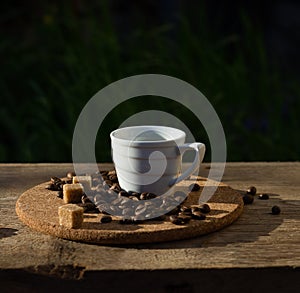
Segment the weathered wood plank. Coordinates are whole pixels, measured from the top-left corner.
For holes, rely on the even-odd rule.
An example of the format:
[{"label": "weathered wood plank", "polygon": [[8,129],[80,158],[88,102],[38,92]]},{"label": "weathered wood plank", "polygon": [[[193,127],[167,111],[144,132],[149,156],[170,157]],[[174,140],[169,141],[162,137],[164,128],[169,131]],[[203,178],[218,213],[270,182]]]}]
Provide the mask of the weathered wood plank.
[{"label": "weathered wood plank", "polygon": [[[28,268],[41,271],[43,267],[45,273],[57,272],[56,268],[70,265],[80,267],[81,273],[86,273],[96,270],[129,270],[178,269],[253,268],[259,267],[264,268],[288,266],[293,267],[300,267],[300,215],[299,211],[300,203],[300,163],[228,163],[223,181],[235,189],[245,190],[249,185],[255,185],[259,192],[266,192],[271,194],[270,200],[262,201],[256,199],[253,205],[246,206],[242,215],[234,224],[222,230],[212,234],[188,240],[162,243],[116,247],[101,246],[78,243],[64,240],[38,233],[23,225],[18,219],[15,213],[15,203],[19,195],[27,189],[48,180],[51,175],[63,176],[71,168],[71,164],[0,164],[0,269]],[[276,204],[282,208],[282,214],[275,216],[270,214],[271,206]],[[208,171],[206,163],[200,171],[201,176],[206,176]],[[111,164],[100,166],[107,169]],[[75,270],[78,277],[78,270]]]}]

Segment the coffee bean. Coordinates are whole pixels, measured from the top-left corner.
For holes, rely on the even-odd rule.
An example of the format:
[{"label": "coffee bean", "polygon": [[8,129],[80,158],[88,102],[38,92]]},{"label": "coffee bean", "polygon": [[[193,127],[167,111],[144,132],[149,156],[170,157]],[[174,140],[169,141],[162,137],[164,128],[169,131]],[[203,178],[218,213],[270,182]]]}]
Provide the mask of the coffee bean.
[{"label": "coffee bean", "polygon": [[93,178],[92,181],[92,185],[96,187],[97,186],[100,184],[102,184],[102,180],[99,178]]},{"label": "coffee bean", "polygon": [[258,196],[258,199],[263,200],[268,200],[269,199],[269,195],[265,193],[261,194]]},{"label": "coffee bean", "polygon": [[171,215],[170,218],[170,222],[176,225],[182,225],[186,223],[184,221],[183,218],[179,217],[176,215]]},{"label": "coffee bean", "polygon": [[122,215],[125,216],[133,216],[133,210],[130,208],[124,208],[122,211]]},{"label": "coffee bean", "polygon": [[63,185],[65,185],[61,182],[56,183],[55,185],[58,191],[59,190],[63,190]]},{"label": "coffee bean", "polygon": [[143,204],[141,204],[137,206],[135,210],[135,214],[139,216],[140,215],[144,214],[146,212],[147,208],[148,207]]},{"label": "coffee bean", "polygon": [[119,185],[120,184],[114,183],[113,184],[110,188],[110,189],[116,191],[114,192],[119,192],[121,189]]},{"label": "coffee bean", "polygon": [[51,182],[55,184],[55,183],[63,181],[61,179],[55,176],[54,176],[52,177],[51,178]]},{"label": "coffee bean", "polygon": [[130,199],[134,201],[139,201],[139,199],[135,196],[132,195],[128,197]]},{"label": "coffee bean", "polygon": [[257,191],[256,187],[252,186],[251,186],[247,189],[247,193],[253,195],[255,195]]},{"label": "coffee bean", "polygon": [[105,182],[110,188],[112,186],[113,182],[112,181],[108,179],[109,180],[105,180]]},{"label": "coffee bean", "polygon": [[122,201],[121,199],[120,205],[126,205],[131,204],[130,198],[129,200],[127,197],[121,197]]},{"label": "coffee bean", "polygon": [[76,176],[75,172],[70,171],[68,172],[67,172],[66,176],[68,179],[72,179],[75,175]]},{"label": "coffee bean", "polygon": [[109,170],[107,174],[110,175],[116,175],[116,171],[114,170],[110,170],[110,172]]},{"label": "coffee bean", "polygon": [[80,206],[84,209],[84,212],[86,212],[94,210],[96,207],[96,205],[90,202],[86,203],[77,204]]},{"label": "coffee bean", "polygon": [[103,184],[101,183],[97,185],[94,189],[94,190],[98,192],[102,192],[106,190],[103,188]]},{"label": "coffee bean", "polygon": [[54,184],[50,183],[51,184],[47,184],[45,187],[45,189],[52,190],[54,186]]},{"label": "coffee bean", "polygon": [[197,212],[201,212],[200,207],[198,206],[193,206],[192,208],[191,206],[191,211],[192,213]]},{"label": "coffee bean", "polygon": [[254,199],[253,195],[247,194],[246,193],[243,197],[243,201],[245,205],[250,204],[252,204],[254,200]]},{"label": "coffee bean", "polygon": [[110,175],[108,176],[109,180],[110,180],[114,183],[117,183],[118,181],[118,180],[116,175]]},{"label": "coffee bean", "polygon": [[107,197],[109,197],[116,198],[118,195],[118,193],[113,190],[109,190],[111,189],[107,190],[106,189],[105,193]]},{"label": "coffee bean", "polygon": [[112,221],[112,217],[108,215],[104,215],[100,216],[100,222],[103,223],[108,223]]},{"label": "coffee bean", "polygon": [[108,175],[108,171],[104,170],[103,170],[99,172],[101,173],[100,174],[103,176],[107,176]]},{"label": "coffee bean", "polygon": [[200,211],[203,213],[209,213],[211,210],[209,205],[207,204],[201,204],[199,207]]},{"label": "coffee bean", "polygon": [[148,193],[146,192],[144,192],[140,194],[140,200],[147,200]]},{"label": "coffee bean", "polygon": [[149,192],[147,196],[147,199],[153,199],[157,197],[154,193]]},{"label": "coffee bean", "polygon": [[183,205],[181,206],[180,207],[180,211],[183,212],[191,212],[191,208]]},{"label": "coffee bean", "polygon": [[103,181],[108,180],[109,180],[108,176],[106,175],[102,175],[102,179]]},{"label": "coffee bean", "polygon": [[127,197],[130,195],[124,190],[121,190],[118,194],[118,196]]},{"label": "coffee bean", "polygon": [[61,190],[58,186],[52,183],[48,184],[45,186],[46,189],[54,191],[58,191]]},{"label": "coffee bean", "polygon": [[184,219],[182,220],[186,223],[188,223],[192,217],[192,214],[188,215],[187,216],[184,212],[180,212],[178,215],[179,218]]},{"label": "coffee bean", "polygon": [[189,190],[194,192],[195,191],[199,191],[200,189],[200,185],[196,183],[195,184],[191,184],[189,187]]},{"label": "coffee bean", "polygon": [[82,203],[92,203],[92,201],[88,198],[86,194],[84,194],[81,198]]},{"label": "coffee bean", "polygon": [[94,203],[101,201],[107,202],[106,201],[106,196],[107,198],[106,194],[102,193],[96,193],[93,199]]},{"label": "coffee bean", "polygon": [[62,199],[63,197],[63,191],[58,191],[57,193],[57,197]]},{"label": "coffee bean", "polygon": [[206,216],[199,211],[195,211],[192,215],[192,218],[198,220],[202,220],[206,219]]},{"label": "coffee bean", "polygon": [[105,201],[105,203],[97,204],[97,207],[100,212],[106,214],[108,214],[110,210],[110,208],[109,203],[108,205]]},{"label": "coffee bean", "polygon": [[280,207],[275,205],[275,206],[272,207],[271,212],[273,215],[277,215],[280,214],[281,210]]},{"label": "coffee bean", "polygon": [[112,201],[111,204],[112,205],[120,205],[123,199],[124,198],[118,197]]},{"label": "coffee bean", "polygon": [[114,205],[110,205],[109,207],[113,214],[120,214],[121,212],[121,210],[118,206]]},{"label": "coffee bean", "polygon": [[178,213],[180,210],[180,208],[178,207],[176,207],[174,208],[167,213],[167,215],[173,215],[178,214]]}]

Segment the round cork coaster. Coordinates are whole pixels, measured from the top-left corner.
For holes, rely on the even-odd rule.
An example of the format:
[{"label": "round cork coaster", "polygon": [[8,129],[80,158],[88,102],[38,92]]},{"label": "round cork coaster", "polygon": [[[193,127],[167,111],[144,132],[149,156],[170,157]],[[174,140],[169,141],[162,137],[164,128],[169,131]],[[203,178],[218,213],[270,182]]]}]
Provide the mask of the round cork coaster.
[{"label": "round cork coaster", "polygon": [[[206,220],[196,220],[192,219],[189,223],[182,225],[174,225],[168,219],[161,221],[148,220],[137,224],[120,224],[117,218],[113,217],[113,221],[109,223],[100,223],[100,214],[94,213],[85,213],[82,227],[78,229],[71,229],[59,225],[58,211],[58,207],[64,204],[63,200],[57,197],[57,192],[45,189],[45,185],[49,182],[38,185],[24,192],[19,198],[16,204],[16,211],[20,219],[28,226],[40,232],[71,240],[99,244],[132,244],[170,241],[189,238],[210,233],[218,230],[233,223],[241,214],[243,210],[243,202],[241,194],[227,185],[201,177],[197,177],[197,183],[201,186],[200,191],[190,193],[185,205],[197,204],[202,189],[204,185],[208,186],[219,185],[215,193],[208,202],[211,209],[210,213],[206,214]],[[177,190],[185,190],[196,178],[183,181],[177,186]]]}]

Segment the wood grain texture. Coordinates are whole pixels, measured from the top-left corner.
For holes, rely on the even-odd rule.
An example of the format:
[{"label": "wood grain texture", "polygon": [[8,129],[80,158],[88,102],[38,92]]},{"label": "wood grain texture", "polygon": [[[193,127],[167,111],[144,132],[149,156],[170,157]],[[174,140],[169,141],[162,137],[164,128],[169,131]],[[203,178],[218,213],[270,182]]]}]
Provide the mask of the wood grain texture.
[{"label": "wood grain texture", "polygon": [[[187,240],[150,244],[141,244],[122,246],[99,246],[69,241],[35,232],[20,222],[15,212],[16,199],[27,189],[46,181],[53,175],[64,176],[66,172],[71,169],[71,164],[0,164],[0,203],[1,207],[0,220],[0,269],[7,269],[25,268],[31,271],[62,276],[69,275],[74,278],[79,278],[93,271],[106,270],[132,270],[187,269],[252,268],[300,267],[300,180],[300,163],[227,163],[223,182],[238,190],[246,190],[249,185],[255,185],[259,193],[265,192],[270,194],[270,199],[266,201],[255,199],[254,204],[245,207],[242,215],[235,223],[217,232]],[[276,204],[281,207],[282,213],[276,216],[270,214],[271,207]],[[203,164],[199,174],[205,177],[208,173],[207,164]],[[102,168],[107,169],[112,166],[103,164]]]}]

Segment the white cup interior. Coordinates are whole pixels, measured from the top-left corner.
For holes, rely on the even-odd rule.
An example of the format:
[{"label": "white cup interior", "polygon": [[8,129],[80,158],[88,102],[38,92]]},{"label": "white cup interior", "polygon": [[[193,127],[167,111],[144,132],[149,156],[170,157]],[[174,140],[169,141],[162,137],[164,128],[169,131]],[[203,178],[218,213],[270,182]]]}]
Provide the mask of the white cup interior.
[{"label": "white cup interior", "polygon": [[151,125],[145,126],[134,126],[122,128],[116,130],[111,133],[111,137],[115,139],[125,140],[130,141],[135,141],[141,143],[161,142],[168,141],[176,141],[180,140],[185,137],[185,133],[178,129],[170,127]]}]

